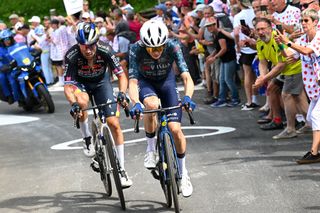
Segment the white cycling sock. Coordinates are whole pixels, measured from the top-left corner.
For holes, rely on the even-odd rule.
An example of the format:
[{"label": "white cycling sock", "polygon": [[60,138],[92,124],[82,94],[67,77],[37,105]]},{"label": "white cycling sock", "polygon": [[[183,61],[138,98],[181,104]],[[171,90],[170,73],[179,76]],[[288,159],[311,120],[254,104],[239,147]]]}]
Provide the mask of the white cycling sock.
[{"label": "white cycling sock", "polygon": [[185,157],[181,158],[178,157],[177,160],[178,158],[179,170],[180,173],[182,177],[183,174],[187,174],[187,170],[185,164]]},{"label": "white cycling sock", "polygon": [[79,122],[80,126],[80,130],[83,138],[90,137],[91,135],[91,131],[90,133],[88,122],[88,118],[83,122]]},{"label": "white cycling sock", "polygon": [[123,170],[125,169],[124,166],[124,144],[120,144],[122,145],[116,145],[117,153],[121,169]]},{"label": "white cycling sock", "polygon": [[146,137],[147,141],[147,148],[146,152],[151,152],[151,151],[155,152],[156,148],[155,149],[156,145],[156,139],[155,137],[151,138]]}]

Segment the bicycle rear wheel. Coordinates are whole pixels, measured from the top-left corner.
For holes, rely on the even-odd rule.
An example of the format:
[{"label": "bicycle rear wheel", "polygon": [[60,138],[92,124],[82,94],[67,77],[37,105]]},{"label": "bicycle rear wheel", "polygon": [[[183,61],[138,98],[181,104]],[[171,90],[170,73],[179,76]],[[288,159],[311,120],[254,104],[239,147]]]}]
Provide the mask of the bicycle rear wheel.
[{"label": "bicycle rear wheel", "polygon": [[110,135],[109,129],[105,128],[104,129],[104,137],[109,158],[112,169],[112,171],[116,187],[120,201],[122,209],[124,210],[126,209],[124,196],[120,178],[120,169],[117,162],[117,158],[116,153],[114,150],[113,142]]},{"label": "bicycle rear wheel", "polygon": [[[166,157],[167,157],[164,153],[165,148],[160,145],[164,144],[159,141],[157,143],[157,147],[159,155],[159,161],[157,164],[158,169],[159,173],[159,179],[162,189],[164,193],[167,205],[170,208],[172,205],[172,199],[171,188],[170,186],[171,182],[166,180],[168,179],[166,171],[167,173],[167,168],[168,170],[167,163]],[[158,136],[158,140],[160,140],[159,134]]]},{"label": "bicycle rear wheel", "polygon": [[111,179],[110,174],[108,170],[108,163],[107,152],[105,147],[102,143],[102,142],[99,138],[99,134],[96,126],[93,120],[92,123],[92,132],[93,142],[95,146],[96,154],[96,158],[95,158],[98,163],[100,172],[100,176],[101,180],[103,183],[106,193],[107,196],[110,197],[112,193]]},{"label": "bicycle rear wheel", "polygon": [[181,212],[180,211],[178,196],[178,188],[176,176],[177,172],[177,167],[173,149],[170,136],[166,133],[164,135],[164,140],[165,152],[167,164],[167,170],[168,182],[170,182],[170,186],[172,194],[173,202],[174,202],[175,212],[177,213]]}]

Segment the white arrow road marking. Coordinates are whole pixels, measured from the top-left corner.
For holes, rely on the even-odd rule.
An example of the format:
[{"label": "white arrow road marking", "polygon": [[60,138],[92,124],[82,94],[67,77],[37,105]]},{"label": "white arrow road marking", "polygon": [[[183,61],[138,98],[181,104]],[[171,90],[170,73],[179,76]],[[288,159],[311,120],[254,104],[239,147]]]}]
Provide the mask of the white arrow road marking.
[{"label": "white arrow road marking", "polygon": [[[235,129],[235,128],[230,127],[216,126],[189,126],[185,127],[182,127],[182,129],[187,130],[198,130],[196,129],[205,130],[217,130],[212,132],[201,134],[197,134],[187,135],[184,137],[188,138],[203,137],[207,137],[215,135],[228,133],[236,130]],[[51,149],[56,150],[69,150],[82,149],[82,145],[81,147],[77,146],[69,146],[72,144],[78,143],[82,141],[82,139],[78,139],[66,142],[57,144],[51,147]],[[144,138],[138,138],[140,139],[136,139],[125,141],[125,144],[128,144],[139,143],[147,140]],[[130,129],[123,130],[123,133],[132,132],[135,130],[132,128]],[[144,128],[140,128],[140,130],[144,130]]]},{"label": "white arrow road marking", "polygon": [[39,120],[39,118],[35,117],[28,116],[24,116],[8,115],[1,115],[0,113],[0,126],[5,125],[9,125],[22,123],[34,121]]}]

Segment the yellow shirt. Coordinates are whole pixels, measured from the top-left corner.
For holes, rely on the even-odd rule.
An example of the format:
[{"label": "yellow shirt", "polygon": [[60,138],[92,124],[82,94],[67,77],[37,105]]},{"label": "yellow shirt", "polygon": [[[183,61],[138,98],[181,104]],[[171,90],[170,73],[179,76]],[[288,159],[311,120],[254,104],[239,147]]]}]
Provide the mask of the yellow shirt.
[{"label": "yellow shirt", "polygon": [[[257,52],[259,60],[263,60],[264,59],[271,62],[273,66],[277,65],[278,62],[285,62],[286,58],[282,55],[278,45],[275,40],[273,36],[277,33],[273,30],[272,35],[272,36],[268,44],[259,39],[256,44]],[[302,69],[301,68],[301,62],[300,60],[292,64],[286,64],[285,68],[284,69],[281,73],[284,75],[291,75],[301,73]]]}]

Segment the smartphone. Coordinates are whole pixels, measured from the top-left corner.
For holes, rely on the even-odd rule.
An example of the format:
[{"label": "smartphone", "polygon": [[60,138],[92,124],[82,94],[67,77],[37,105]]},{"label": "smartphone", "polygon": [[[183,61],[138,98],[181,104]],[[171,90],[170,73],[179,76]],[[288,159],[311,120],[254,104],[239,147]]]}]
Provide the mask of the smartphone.
[{"label": "smartphone", "polygon": [[268,13],[267,6],[265,5],[261,6],[260,7],[261,12],[263,15],[267,15]]},{"label": "smartphone", "polygon": [[276,29],[282,34],[283,34],[283,29],[282,25],[276,25]]},{"label": "smartphone", "polygon": [[242,26],[246,26],[246,23],[244,19],[242,19],[241,18],[240,23]]}]

